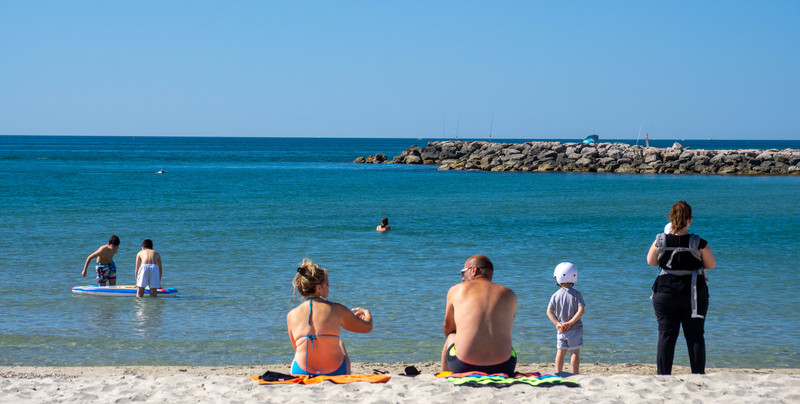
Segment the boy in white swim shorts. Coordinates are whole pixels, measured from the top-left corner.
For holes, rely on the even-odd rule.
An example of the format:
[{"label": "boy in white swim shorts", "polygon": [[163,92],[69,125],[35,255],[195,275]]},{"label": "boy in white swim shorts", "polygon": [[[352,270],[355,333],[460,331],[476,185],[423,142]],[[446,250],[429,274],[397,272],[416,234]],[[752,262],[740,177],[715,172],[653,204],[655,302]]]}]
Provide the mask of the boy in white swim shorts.
[{"label": "boy in white swim shorts", "polygon": [[571,350],[571,365],[573,374],[579,374],[579,351],[583,344],[583,329],[581,318],[585,310],[585,303],[581,293],[572,288],[577,281],[577,268],[569,262],[562,262],[555,268],[554,277],[561,288],[551,296],[547,311],[548,316],[557,329],[557,352],[555,360],[556,373],[563,372],[564,361],[567,349]]},{"label": "boy in white swim shorts", "polygon": [[142,249],[137,255],[135,269],[135,273],[137,292],[137,297],[143,297],[145,288],[149,286],[149,293],[150,297],[157,297],[157,289],[160,288],[162,273],[163,272],[161,258],[159,253],[153,249],[153,242],[149,239],[145,239],[142,244]]}]

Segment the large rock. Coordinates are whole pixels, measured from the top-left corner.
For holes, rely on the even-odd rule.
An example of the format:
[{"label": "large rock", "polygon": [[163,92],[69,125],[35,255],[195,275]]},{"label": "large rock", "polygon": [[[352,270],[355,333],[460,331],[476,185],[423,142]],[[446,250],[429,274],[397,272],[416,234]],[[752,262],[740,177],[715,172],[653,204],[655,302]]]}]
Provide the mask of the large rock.
[{"label": "large rock", "polygon": [[382,153],[372,155],[365,157],[358,157],[353,161],[356,163],[363,163],[376,164],[389,163],[386,155]]},{"label": "large rock", "polygon": [[[395,163],[440,165],[439,170],[542,171],[627,173],[761,175],[800,175],[800,151],[792,149],[775,150],[691,150],[676,142],[672,147],[663,149],[618,143],[600,143],[588,145],[580,143],[542,142],[512,143],[495,143],[479,141],[452,141],[430,142],[423,148],[413,145],[391,160]],[[385,155],[377,154],[366,158],[360,157],[354,161],[362,163],[388,163]]]},{"label": "large rock", "polygon": [[405,164],[421,164],[423,163],[423,159],[418,155],[410,155],[406,156],[403,162]]}]

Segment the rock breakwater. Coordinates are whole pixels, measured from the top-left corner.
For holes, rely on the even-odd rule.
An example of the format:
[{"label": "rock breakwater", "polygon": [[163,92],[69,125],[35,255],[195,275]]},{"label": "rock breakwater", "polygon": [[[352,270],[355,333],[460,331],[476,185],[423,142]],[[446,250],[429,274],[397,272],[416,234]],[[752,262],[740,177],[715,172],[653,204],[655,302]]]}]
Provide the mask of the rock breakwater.
[{"label": "rock breakwater", "polygon": [[[546,172],[640,173],[756,175],[800,175],[800,150],[790,149],[693,150],[676,143],[671,148],[658,148],[628,145],[624,143],[572,143],[550,142],[498,143],[479,141],[437,141],[428,143],[426,147],[411,146],[392,159],[391,163],[439,165],[439,170],[464,170]],[[357,158],[355,162],[368,163],[389,163],[388,158],[383,154]]]}]

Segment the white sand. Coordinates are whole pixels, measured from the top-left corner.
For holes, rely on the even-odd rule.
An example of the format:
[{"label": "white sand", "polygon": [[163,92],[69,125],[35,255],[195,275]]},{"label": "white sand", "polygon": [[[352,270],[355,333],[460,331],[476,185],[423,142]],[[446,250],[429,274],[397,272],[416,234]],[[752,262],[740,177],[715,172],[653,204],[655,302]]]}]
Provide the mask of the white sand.
[{"label": "white sand", "polygon": [[[301,403],[353,402],[374,403],[422,402],[426,403],[483,402],[519,403],[526,402],[687,402],[729,403],[771,402],[800,403],[800,369],[708,369],[706,375],[689,375],[686,368],[675,367],[673,376],[655,376],[654,365],[626,364],[584,364],[580,375],[560,375],[581,383],[580,389],[561,386],[547,388],[517,385],[502,389],[487,387],[480,388],[456,387],[443,379],[433,377],[439,368],[436,363],[414,364],[423,374],[415,377],[401,376],[407,363],[357,363],[353,365],[353,373],[388,373],[393,378],[386,384],[357,383],[338,385],[328,382],[312,385],[258,385],[246,377],[270,370],[287,373],[288,364],[247,367],[236,366],[212,367],[140,366],[120,367],[0,367],[0,403],[36,402],[204,402],[252,402]],[[552,373],[552,364],[519,365],[518,371]]]}]

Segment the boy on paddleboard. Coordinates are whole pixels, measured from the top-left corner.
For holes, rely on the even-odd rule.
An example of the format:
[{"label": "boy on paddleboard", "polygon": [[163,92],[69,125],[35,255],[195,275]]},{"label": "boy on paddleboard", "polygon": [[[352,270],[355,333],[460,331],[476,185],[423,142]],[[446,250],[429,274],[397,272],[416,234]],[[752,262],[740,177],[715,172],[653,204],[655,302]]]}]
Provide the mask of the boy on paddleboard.
[{"label": "boy on paddleboard", "polygon": [[96,251],[87,257],[82,273],[82,277],[86,277],[88,265],[93,258],[97,258],[96,271],[96,280],[99,286],[106,286],[107,283],[112,286],[116,285],[116,267],[113,261],[113,257],[117,253],[120,242],[119,236],[113,235],[109,238],[107,245],[103,245]]},{"label": "boy on paddleboard", "polygon": [[160,286],[162,274],[162,264],[160,255],[157,251],[153,249],[153,242],[149,239],[145,239],[142,244],[142,250],[137,254],[135,268],[135,275],[137,291],[136,297],[144,297],[145,287],[149,287],[149,293],[150,297],[157,297],[157,290]]}]

